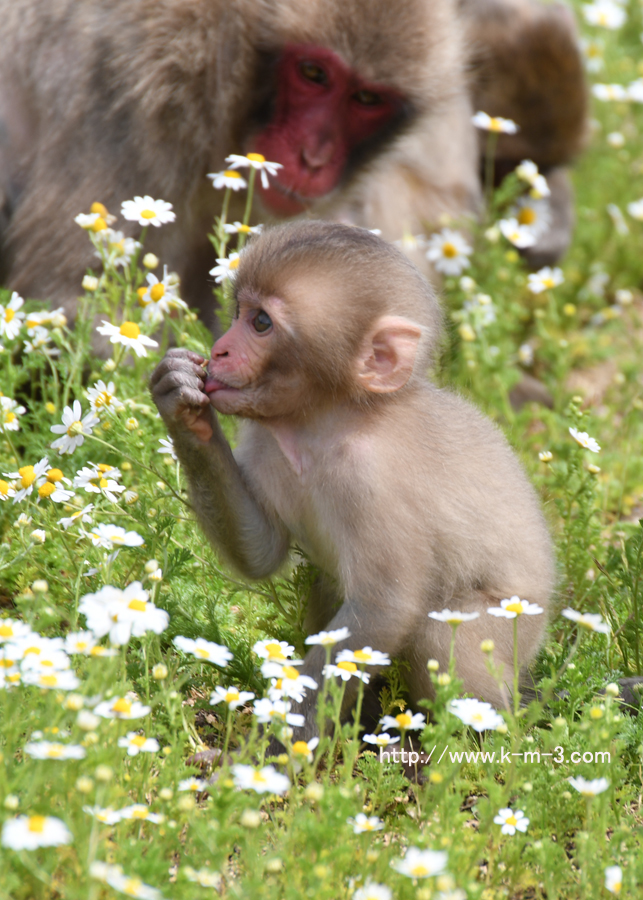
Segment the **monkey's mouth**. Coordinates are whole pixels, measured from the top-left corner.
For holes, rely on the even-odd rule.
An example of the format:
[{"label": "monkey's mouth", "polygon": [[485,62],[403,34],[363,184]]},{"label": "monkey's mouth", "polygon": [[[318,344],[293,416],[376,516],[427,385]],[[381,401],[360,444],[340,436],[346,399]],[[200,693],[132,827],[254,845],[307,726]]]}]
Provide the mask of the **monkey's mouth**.
[{"label": "monkey's mouth", "polygon": [[237,390],[237,389],[218,379],[209,374],[208,374],[205,381],[203,390],[206,394],[210,395],[223,390]]},{"label": "monkey's mouth", "polygon": [[268,189],[260,187],[259,191],[262,202],[273,212],[285,216],[290,216],[299,214],[308,208],[314,198],[310,197],[305,197],[272,178]]}]

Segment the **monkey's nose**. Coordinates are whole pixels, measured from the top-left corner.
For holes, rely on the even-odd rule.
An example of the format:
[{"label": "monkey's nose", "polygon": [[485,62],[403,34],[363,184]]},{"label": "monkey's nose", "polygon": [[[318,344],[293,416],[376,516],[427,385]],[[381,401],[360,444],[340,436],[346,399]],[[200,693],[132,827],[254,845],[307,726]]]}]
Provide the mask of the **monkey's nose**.
[{"label": "monkey's nose", "polygon": [[314,147],[302,147],[301,154],[302,160],[309,169],[320,169],[327,165],[331,160],[335,151],[335,143],[331,138]]}]

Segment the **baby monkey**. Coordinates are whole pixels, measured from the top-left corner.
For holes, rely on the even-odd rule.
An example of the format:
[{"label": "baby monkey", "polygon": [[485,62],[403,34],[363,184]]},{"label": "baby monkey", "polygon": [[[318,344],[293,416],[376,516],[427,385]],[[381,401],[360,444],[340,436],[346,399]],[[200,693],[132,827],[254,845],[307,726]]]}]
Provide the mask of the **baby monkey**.
[{"label": "baby monkey", "polygon": [[[486,670],[480,640],[492,636],[507,686],[513,683],[512,622],[488,616],[486,609],[515,594],[547,609],[555,578],[551,540],[534,491],[502,433],[459,395],[432,385],[426,374],[440,334],[440,312],[433,289],[400,251],[364,229],[316,221],[274,227],[252,242],[242,256],[234,284],[237,314],[229,330],[215,342],[206,368],[200,355],[184,349],[171,349],[152,375],[151,390],[186,474],[194,508],[204,533],[235,569],[251,580],[269,577],[285,563],[292,541],[300,545],[322,572],[310,598],[306,626],[310,632],[347,627],[351,636],[333,649],[371,647],[406,660],[408,685],[413,702],[432,694],[426,663],[431,658],[448,665],[451,628],[428,618],[428,613],[447,608],[481,615],[456,631],[457,670],[466,691],[501,707],[504,693]],[[518,631],[521,666],[531,662],[542,640],[546,615],[522,617]],[[220,428],[216,412],[242,417],[238,445],[233,453]],[[325,652],[319,645],[307,654],[302,671],[321,683]],[[303,738],[315,732],[315,695],[310,692],[299,708],[306,718]],[[356,695],[350,679],[347,703]]]}]

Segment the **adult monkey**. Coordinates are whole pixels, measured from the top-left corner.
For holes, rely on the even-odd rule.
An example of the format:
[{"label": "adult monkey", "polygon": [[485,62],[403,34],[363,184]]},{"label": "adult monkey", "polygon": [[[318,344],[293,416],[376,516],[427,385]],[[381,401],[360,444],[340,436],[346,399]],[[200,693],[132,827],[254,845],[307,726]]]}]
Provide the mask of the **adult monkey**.
[{"label": "adult monkey", "polygon": [[[413,135],[425,141],[428,166],[416,166],[426,218],[476,207],[478,192],[475,141],[470,124],[470,104],[464,78],[462,38],[454,0],[405,0],[401,5],[385,0],[138,0],[0,0],[4,41],[12,49],[0,59],[0,186],[1,280],[24,295],[50,298],[73,314],[74,302],[85,267],[95,264],[93,250],[72,218],[98,199],[114,213],[128,196],[148,194],[173,202],[179,223],[150,235],[149,247],[181,275],[183,297],[214,325],[211,279],[212,251],[205,237],[221,199],[205,179],[205,173],[222,168],[230,152],[262,151],[283,164],[277,185],[265,193],[265,206],[287,216],[305,208],[330,217],[356,175],[374,158],[389,159],[394,166],[404,161],[404,141]],[[408,210],[391,216],[390,229],[401,233]]]}]

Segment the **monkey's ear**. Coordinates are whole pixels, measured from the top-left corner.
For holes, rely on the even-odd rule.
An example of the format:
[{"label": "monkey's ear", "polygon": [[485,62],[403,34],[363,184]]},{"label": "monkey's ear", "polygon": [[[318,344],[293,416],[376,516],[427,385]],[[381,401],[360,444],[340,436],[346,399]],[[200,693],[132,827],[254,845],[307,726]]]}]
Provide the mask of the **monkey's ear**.
[{"label": "monkey's ear", "polygon": [[384,316],[378,320],[373,330],[362,346],[358,358],[357,380],[368,391],[376,393],[387,393],[397,391],[407,383],[412,374],[418,347],[422,334],[422,328],[410,319],[393,316]]}]

